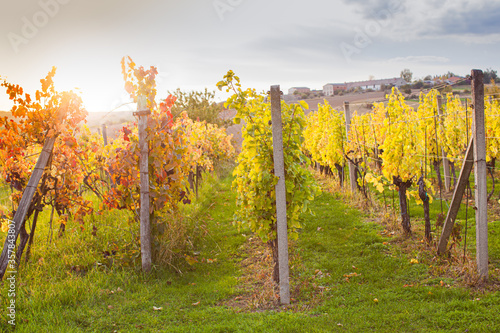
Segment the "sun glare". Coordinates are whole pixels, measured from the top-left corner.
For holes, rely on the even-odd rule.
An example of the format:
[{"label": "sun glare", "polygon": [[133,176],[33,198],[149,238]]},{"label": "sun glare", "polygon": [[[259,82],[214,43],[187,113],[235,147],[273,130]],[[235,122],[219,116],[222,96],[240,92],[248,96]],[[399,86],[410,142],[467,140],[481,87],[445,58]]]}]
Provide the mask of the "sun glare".
[{"label": "sun glare", "polygon": [[95,79],[79,80],[78,85],[76,83],[72,78],[67,78],[62,75],[58,76],[59,72],[54,79],[56,90],[61,91],[67,91],[72,90],[80,95],[88,112],[108,112],[117,108],[120,110],[127,110],[126,106],[130,104],[130,99],[126,93],[122,88],[120,84],[117,84],[112,87],[98,83]]}]

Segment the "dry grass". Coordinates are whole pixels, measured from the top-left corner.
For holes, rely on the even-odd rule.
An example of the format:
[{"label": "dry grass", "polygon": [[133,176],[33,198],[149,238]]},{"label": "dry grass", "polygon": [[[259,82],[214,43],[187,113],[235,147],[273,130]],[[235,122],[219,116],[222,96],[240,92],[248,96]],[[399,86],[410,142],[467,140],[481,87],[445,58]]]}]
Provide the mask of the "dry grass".
[{"label": "dry grass", "polygon": [[317,271],[312,275],[307,273],[307,271],[303,264],[294,242],[289,242],[290,282],[290,292],[291,304],[287,306],[280,305],[279,286],[272,278],[273,264],[271,248],[256,237],[250,237],[240,250],[240,254],[243,258],[240,263],[241,275],[238,279],[238,292],[236,296],[222,302],[218,305],[234,308],[239,312],[259,312],[267,310],[280,311],[287,309],[293,311],[305,311],[313,308],[319,304],[324,300],[323,293],[325,292],[325,288],[316,283],[316,279],[322,278],[322,271]]},{"label": "dry grass", "polygon": [[229,306],[244,311],[256,311],[270,309],[274,309],[279,307],[279,292],[277,284],[272,279],[273,263],[271,249],[257,237],[250,237],[240,250],[240,254],[243,258],[240,263],[241,275],[238,279],[238,287],[239,291],[238,295],[228,300],[224,301],[221,305]]},{"label": "dry grass", "polygon": [[181,268],[190,260],[196,260],[194,256],[188,256],[194,249],[193,241],[202,235],[205,231],[202,225],[193,226],[188,219],[178,214],[167,214],[165,213],[158,217],[153,225],[153,259],[156,264],[163,266],[168,266],[174,268],[179,274],[183,274]]}]

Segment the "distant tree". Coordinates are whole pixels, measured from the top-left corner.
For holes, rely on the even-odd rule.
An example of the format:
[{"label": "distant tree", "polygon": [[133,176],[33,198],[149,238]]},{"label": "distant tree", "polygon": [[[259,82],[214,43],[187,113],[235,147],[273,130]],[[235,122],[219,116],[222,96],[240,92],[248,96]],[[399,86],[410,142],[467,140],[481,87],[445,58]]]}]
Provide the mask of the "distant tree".
[{"label": "distant tree", "polygon": [[447,73],[443,75],[444,80],[445,79],[449,79],[448,78],[456,76],[453,72],[448,71]]},{"label": "distant tree", "polygon": [[216,124],[220,126],[227,126],[231,122],[227,120],[223,120],[220,116],[221,111],[223,110],[223,106],[214,101],[215,92],[210,92],[206,87],[204,91],[198,91],[184,92],[179,89],[167,93],[176,97],[177,99],[174,105],[172,106],[171,111],[174,117],[178,117],[183,111],[187,112],[189,118],[193,120],[205,121],[208,123]]},{"label": "distant tree", "polygon": [[411,85],[409,84],[405,84],[407,85],[402,85],[399,90],[404,93],[407,94],[411,94],[412,90],[411,92]]},{"label": "distant tree", "polygon": [[452,93],[453,91],[452,87],[449,85],[444,86],[442,89],[439,90],[441,94],[443,94]]},{"label": "distant tree", "polygon": [[425,83],[421,80],[419,80],[417,81],[412,84],[412,88],[416,89],[420,89],[423,88],[424,84]]},{"label": "distant tree", "polygon": [[497,71],[490,68],[487,68],[483,73],[483,81],[486,85],[487,84],[491,83],[492,79],[495,82],[499,82],[499,79],[497,75]]},{"label": "distant tree", "polygon": [[487,96],[491,96],[491,98],[496,99],[500,98],[500,86],[498,86],[493,82],[491,82],[492,84],[488,86],[485,87],[485,93]]},{"label": "distant tree", "polygon": [[426,81],[432,80],[432,76],[430,75],[426,75],[428,76],[425,76],[423,80]]},{"label": "distant tree", "polygon": [[369,75],[368,81],[369,79],[370,81],[375,79],[375,76],[373,75]]},{"label": "distant tree", "polygon": [[411,83],[412,81],[413,73],[408,69],[403,69],[400,74],[400,77],[404,79],[406,82]]}]

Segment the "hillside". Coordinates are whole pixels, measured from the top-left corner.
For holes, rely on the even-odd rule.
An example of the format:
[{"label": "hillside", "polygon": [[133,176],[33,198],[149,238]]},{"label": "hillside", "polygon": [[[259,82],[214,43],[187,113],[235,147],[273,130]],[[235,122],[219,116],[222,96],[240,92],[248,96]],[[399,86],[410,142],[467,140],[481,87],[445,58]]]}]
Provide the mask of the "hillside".
[{"label": "hillside", "polygon": [[89,112],[87,119],[87,126],[93,131],[99,131],[102,129],[102,125],[106,124],[108,138],[113,138],[117,137],[119,130],[127,123],[135,121],[132,111],[117,111],[113,112]]},{"label": "hillside", "polygon": [[10,117],[11,115],[11,113],[6,111],[0,111],[0,117],[7,117],[5,116]]}]

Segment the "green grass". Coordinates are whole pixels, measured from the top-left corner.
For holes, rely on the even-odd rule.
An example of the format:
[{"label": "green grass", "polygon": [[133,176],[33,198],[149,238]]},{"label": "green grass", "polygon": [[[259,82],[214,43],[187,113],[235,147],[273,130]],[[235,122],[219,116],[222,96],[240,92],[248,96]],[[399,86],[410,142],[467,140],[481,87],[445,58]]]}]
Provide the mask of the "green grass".
[{"label": "green grass", "polygon": [[[492,332],[500,330],[500,297],[498,292],[481,292],[461,287],[451,278],[430,275],[427,263],[412,264],[410,260],[418,258],[419,254],[405,255],[396,242],[380,236],[381,226],[369,221],[368,216],[346,203],[342,195],[323,193],[311,203],[315,216],[304,216],[305,226],[290,251],[297,265],[291,268],[292,287],[301,289],[294,293],[292,307],[250,312],[227,307],[224,302],[241,294],[238,278],[242,273],[238,264],[245,255],[242,247],[251,235],[247,230],[238,231],[231,223],[235,208],[235,195],[231,189],[231,176],[220,180],[207,178],[198,201],[182,209],[189,222],[202,227],[208,232],[203,239],[194,240],[192,253],[197,253],[199,263],[192,265],[178,263],[183,275],[170,268],[154,267],[152,274],[144,274],[132,267],[105,264],[102,252],[113,243],[122,244],[131,242],[130,230],[135,226],[126,222],[129,216],[118,213],[98,215],[82,230],[70,227],[65,237],[46,244],[47,224],[41,223],[31,261],[23,266],[18,276],[17,327],[18,332],[330,332],[465,332]],[[5,319],[6,299],[5,284],[2,288],[1,316]],[[500,244],[493,239],[490,253],[498,255]],[[91,235],[91,223],[98,227],[97,237]],[[9,325],[2,320],[0,330],[9,331]],[[492,222],[493,230],[500,231],[498,222]],[[217,260],[208,264],[203,258]]]},{"label": "green grass", "polygon": [[[462,227],[460,232],[461,240],[460,245],[462,249],[466,240],[466,250],[473,256],[475,256],[476,240],[476,230],[474,204],[474,199],[473,195],[469,199],[470,201],[468,207],[465,203],[466,194],[464,194],[464,200],[454,222]],[[488,231],[489,243],[489,254],[490,262],[495,263],[500,263],[500,241],[498,235],[500,235],[500,216],[498,216],[498,200],[500,193],[500,186],[496,184],[495,191],[489,203]],[[452,192],[446,193],[445,189],[440,190],[437,184],[434,184],[433,200],[430,204],[430,215],[433,239],[438,240],[442,229],[436,226],[436,221],[439,214],[443,214],[445,218],[451,203]],[[388,205],[399,218],[399,203],[397,191],[384,190],[385,202],[383,195],[378,193],[373,187],[369,186],[369,195],[377,199],[379,203]],[[412,225],[423,225],[424,213],[423,206],[416,203],[414,199],[409,200],[409,213]],[[492,179],[488,173],[487,180],[488,194],[492,188]],[[432,179],[437,183],[434,168],[427,176]],[[470,177],[470,182],[472,189],[474,186],[474,175],[472,171]],[[413,184],[410,190],[418,189],[418,185]],[[495,174],[495,182],[498,183],[499,175]],[[459,177],[460,167],[457,167],[457,178]],[[441,167],[441,175],[443,175],[442,165]]]},{"label": "green grass", "polygon": [[[355,332],[370,331],[392,332],[441,331],[495,331],[494,327],[498,330],[500,323],[495,317],[495,311],[499,310],[500,306],[489,309],[487,304],[493,304],[499,300],[497,292],[484,297],[480,295],[481,301],[474,301],[475,296],[472,291],[458,287],[442,287],[439,282],[445,278],[430,276],[426,264],[411,264],[412,257],[404,256],[396,245],[378,235],[379,226],[364,222],[360,213],[341,204],[331,200],[331,195],[324,194],[315,201],[317,220],[311,219],[298,244],[310,250],[304,260],[315,267],[331,275],[321,283],[332,288],[323,305],[317,308],[314,312],[330,315],[330,320],[339,321],[344,329]],[[345,276],[352,273],[358,274],[346,281]],[[325,229],[317,232],[318,227]],[[322,250],[317,254],[318,247]],[[485,320],[479,323],[478,319]]]}]

